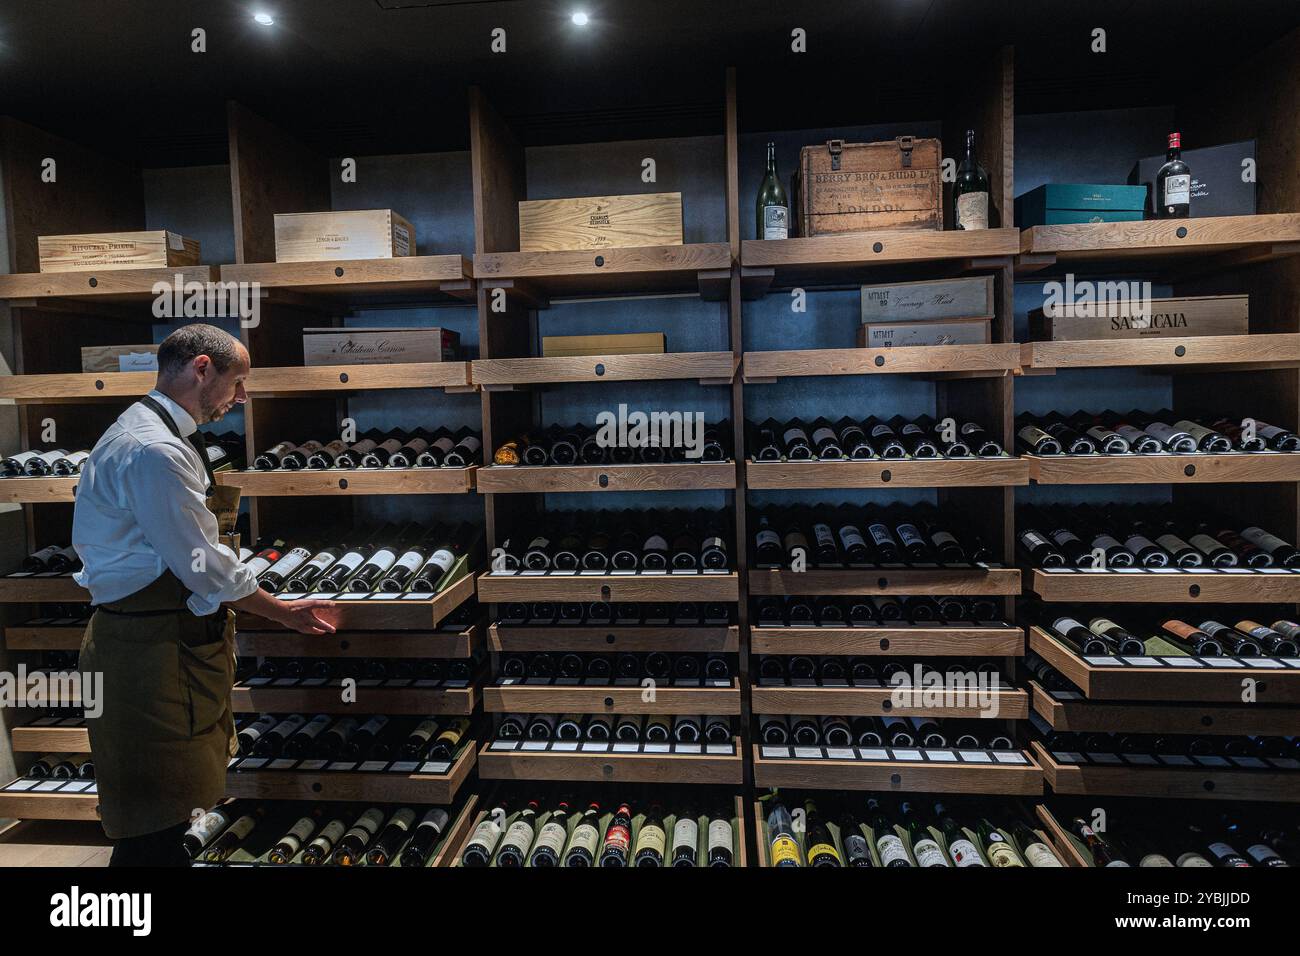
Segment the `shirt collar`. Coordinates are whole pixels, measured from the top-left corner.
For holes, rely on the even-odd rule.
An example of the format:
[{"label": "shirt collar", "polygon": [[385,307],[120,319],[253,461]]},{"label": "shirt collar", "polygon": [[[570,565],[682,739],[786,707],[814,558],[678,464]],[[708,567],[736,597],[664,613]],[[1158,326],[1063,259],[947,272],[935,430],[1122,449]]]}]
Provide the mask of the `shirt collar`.
[{"label": "shirt collar", "polygon": [[173,400],[156,389],[152,389],[148,394],[162,405],[171,415],[180,433],[182,438],[187,438],[197,431],[197,424],[190,414],[181,406]]}]

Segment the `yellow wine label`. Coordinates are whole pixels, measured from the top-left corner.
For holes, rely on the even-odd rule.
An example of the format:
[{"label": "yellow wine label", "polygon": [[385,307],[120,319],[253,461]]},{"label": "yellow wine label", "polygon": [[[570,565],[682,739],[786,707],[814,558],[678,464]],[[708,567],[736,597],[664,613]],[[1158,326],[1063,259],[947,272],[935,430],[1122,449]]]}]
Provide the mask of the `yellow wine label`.
[{"label": "yellow wine label", "polygon": [[666,834],[664,828],[660,826],[643,826],[638,833],[634,849],[634,855],[638,855],[644,850],[652,850],[662,857],[666,843]]},{"label": "yellow wine label", "polygon": [[772,866],[802,866],[802,861],[798,845],[792,836],[776,836],[771,842],[770,851]]},{"label": "yellow wine label", "polygon": [[807,856],[810,861],[823,856],[829,856],[833,858],[838,862],[842,864],[842,860],[839,854],[836,850],[833,845],[826,843],[818,843],[810,847]]}]

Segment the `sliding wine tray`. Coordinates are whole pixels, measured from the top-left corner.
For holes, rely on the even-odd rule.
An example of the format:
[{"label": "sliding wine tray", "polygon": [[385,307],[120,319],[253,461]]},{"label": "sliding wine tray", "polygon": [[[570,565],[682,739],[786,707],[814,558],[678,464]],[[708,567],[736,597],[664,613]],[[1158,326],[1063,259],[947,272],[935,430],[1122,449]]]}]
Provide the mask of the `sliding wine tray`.
[{"label": "sliding wine tray", "polygon": [[1019,595],[1021,587],[1021,571],[1015,568],[962,565],[899,566],[818,567],[799,572],[782,568],[760,568],[748,571],[748,589],[750,594],[759,596],[816,594],[829,596],[848,595]]},{"label": "sliding wine tray", "polygon": [[591,781],[611,783],[738,784],[743,783],[743,762],[740,737],[734,737],[730,743],[630,742],[617,741],[495,740],[487,742],[479,752],[479,776],[484,779]]},{"label": "sliding wine tray", "polygon": [[1149,797],[1177,797],[1288,802],[1300,802],[1300,761],[1293,758],[1276,758],[1142,754],[1108,754],[1049,751],[1040,740],[1033,740],[1031,745],[1047,782],[1055,793]]},{"label": "sliding wine tray", "polygon": [[495,652],[569,651],[594,653],[615,652],[684,651],[706,653],[736,653],[739,649],[739,627],[735,625],[690,625],[674,626],[605,624],[601,625],[550,626],[514,625],[498,622],[490,625],[488,632],[488,649]]},{"label": "sliding wine tray", "polygon": [[1029,629],[1029,648],[1076,686],[1087,699],[1172,702],[1192,701],[1242,704],[1246,679],[1253,681],[1251,688],[1257,704],[1300,704],[1300,658],[1202,658],[1161,656],[1155,657],[1080,657],[1049,633],[1036,626]]},{"label": "sliding wine tray", "polygon": [[1058,369],[1085,368],[1145,368],[1168,374],[1225,371],[1243,371],[1300,367],[1300,333],[1253,333],[1220,336],[1159,337],[1148,339],[1116,339],[1026,342],[1020,345],[1020,364],[1023,375],[1055,374]]},{"label": "sliding wine tray", "polygon": [[893,348],[853,348],[757,351],[742,353],[742,379],[747,384],[770,384],[787,377],[905,374],[936,379],[970,377],[1003,377],[1012,375],[1021,365],[1021,346],[1015,343],[999,344],[923,346]]},{"label": "sliding wine tray", "polygon": [[754,744],[753,749],[754,784],[758,787],[796,787],[814,789],[870,790],[884,792],[933,792],[1029,795],[1042,794],[1042,771],[1028,753],[1018,750],[960,750],[953,748],[876,748]]},{"label": "sliding wine tray", "polygon": [[639,678],[600,680],[577,678],[518,678],[499,677],[482,689],[483,709],[491,713],[676,714],[740,715],[742,711],[739,679],[715,680],[702,677],[693,681],[670,679],[655,684],[653,700],[645,700],[646,689]]},{"label": "sliding wine tray", "polygon": [[1300,602],[1300,570],[1275,568],[1253,569],[1143,569],[1139,568],[1099,570],[1064,568],[1050,569],[1035,568],[1027,571],[1030,589],[1045,602],[1168,603],[1221,603],[1244,604]]},{"label": "sliding wine tray", "polygon": [[985,716],[1006,719],[1025,719],[1029,713],[1029,694],[998,675],[997,684],[984,688],[942,689],[943,703],[927,702],[925,686],[897,688],[886,685],[875,677],[856,682],[849,678],[834,680],[821,679],[797,680],[759,678],[751,687],[751,708],[755,713],[851,716],[927,716],[935,718],[980,718]]},{"label": "sliding wine tray", "polygon": [[0,479],[0,504],[9,503],[27,503],[70,502],[75,501],[75,492],[79,477],[75,476],[60,477],[48,476],[44,477],[20,477]]},{"label": "sliding wine tray", "polygon": [[756,655],[948,656],[995,657],[1024,655],[1026,634],[1022,628],[1001,624],[911,624],[897,622],[886,625],[827,627],[818,626],[754,625],[750,632],[750,651]]},{"label": "sliding wine tray", "polygon": [[817,489],[862,488],[889,485],[900,487],[970,487],[1027,485],[1030,477],[1029,466],[1025,459],[1005,455],[994,457],[937,458],[929,459],[897,459],[790,461],[747,461],[746,466],[746,487],[754,489]]},{"label": "sliding wine tray", "polygon": [[489,603],[511,601],[529,602],[546,600],[624,602],[659,601],[737,601],[739,594],[738,573],[731,571],[618,572],[552,571],[490,571],[481,573],[476,581],[479,600]]},{"label": "sliding wine tray", "polygon": [[476,483],[479,493],[518,493],[628,491],[656,491],[706,489],[731,489],[736,487],[736,463],[729,460],[720,462],[646,464],[619,464],[552,466],[494,466],[477,469]]},{"label": "sliding wine tray", "polygon": [[344,701],[341,679],[285,678],[276,679],[253,678],[264,683],[255,685],[250,682],[236,684],[231,691],[232,709],[237,713],[285,713],[342,714],[358,712],[392,715],[471,715],[477,702],[476,679],[356,679],[355,692]]},{"label": "sliding wine tray", "polygon": [[1300,453],[1263,451],[1222,454],[1159,454],[1022,456],[1027,463],[1029,480],[1038,484],[1076,485],[1103,484],[1221,483],[1252,482],[1300,482]]},{"label": "sliding wine tray", "polygon": [[477,466],[454,468],[412,468],[260,470],[218,472],[215,477],[217,484],[239,488],[242,494],[248,496],[369,495],[450,494],[473,492]]},{"label": "sliding wine tray", "polygon": [[1238,699],[1236,706],[1183,702],[1152,703],[1089,700],[1076,690],[1047,690],[1031,679],[1028,684],[1033,712],[1055,731],[1062,732],[1089,732],[1126,733],[1137,729],[1150,734],[1270,736],[1291,736],[1300,733],[1300,712],[1292,707],[1245,704]]}]

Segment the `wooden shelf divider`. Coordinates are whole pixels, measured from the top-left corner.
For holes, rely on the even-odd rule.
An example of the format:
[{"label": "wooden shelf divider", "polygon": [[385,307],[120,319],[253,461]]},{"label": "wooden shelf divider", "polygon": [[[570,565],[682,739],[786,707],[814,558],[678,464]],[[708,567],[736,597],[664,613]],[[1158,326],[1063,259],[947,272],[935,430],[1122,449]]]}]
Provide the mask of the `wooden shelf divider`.
[{"label": "wooden shelf divider", "polygon": [[625,464],[550,466],[492,466],[478,469],[476,482],[479,493],[517,493],[692,490],[697,489],[732,489],[737,486],[735,461],[716,462],[653,464]]},{"label": "wooden shelf divider", "polygon": [[1025,459],[1014,457],[981,458],[954,458],[853,461],[849,460],[765,462],[747,461],[746,466],[746,486],[755,489],[873,488],[888,485],[898,487],[971,487],[1028,485],[1030,468]]},{"label": "wooden shelf divider", "polygon": [[891,792],[934,792],[1036,796],[1043,792],[1043,773],[1031,756],[1022,753],[1027,762],[1023,764],[973,764],[953,762],[911,761],[814,758],[810,759],[773,759],[761,757],[761,745],[754,745],[754,783],[756,787],[780,787]]},{"label": "wooden shelf divider", "polygon": [[1300,453],[1276,452],[1228,454],[1170,454],[1148,455],[1043,456],[1025,455],[1031,481],[1041,484],[1073,485],[1110,484],[1128,484],[1272,482],[1300,482]]},{"label": "wooden shelf divider", "polygon": [[570,651],[590,653],[668,651],[707,653],[736,653],[739,649],[739,629],[738,625],[644,626],[622,626],[618,625],[566,627],[536,626],[514,626],[492,622],[488,632],[488,648],[498,653],[524,653],[536,651]]},{"label": "wooden shelf divider", "polygon": [[881,348],[800,349],[745,352],[742,359],[742,377],[746,384],[770,383],[784,377],[886,374],[907,374],[937,378],[960,377],[1001,377],[1013,374],[1021,366],[1021,346],[1015,343],[977,345],[951,345]]},{"label": "wooden shelf divider", "polygon": [[509,780],[587,781],[611,783],[722,784],[740,785],[743,779],[740,737],[733,740],[734,753],[730,754],[622,753],[617,752],[493,751],[490,743],[484,745],[478,755],[479,774],[482,779]]},{"label": "wooden shelf divider", "polygon": [[485,602],[559,600],[625,602],[648,601],[737,601],[738,593],[738,573],[706,574],[620,575],[553,575],[495,574],[486,572],[479,575],[477,585],[478,597]]},{"label": "wooden shelf divider", "polygon": [[510,685],[488,684],[482,688],[483,711],[493,713],[549,713],[642,714],[686,714],[739,715],[741,711],[741,690],[734,677],[730,687],[675,687],[670,684],[657,685],[653,701],[643,700],[645,689],[638,683],[634,686],[612,686],[532,685],[521,683]]},{"label": "wooden shelf divider", "polygon": [[238,487],[245,496],[370,495],[461,494],[474,491],[476,465],[462,468],[358,469],[286,470],[262,471],[227,471],[217,473],[216,480],[219,485]]},{"label": "wooden shelf divider", "polygon": [[728,384],[733,380],[739,365],[739,358],[734,352],[667,352],[644,354],[618,354],[563,357],[533,357],[480,359],[471,362],[473,383],[489,390],[509,387],[578,382],[669,380],[696,379],[706,384]]},{"label": "wooden shelf divider", "polygon": [[871,568],[794,571],[783,569],[753,569],[748,572],[748,589],[752,595],[916,595],[1016,595],[1020,593],[1021,571],[1013,568],[964,569],[913,569]]},{"label": "wooden shelf divider", "polygon": [[1097,572],[1077,571],[1058,573],[1033,568],[1029,575],[1029,588],[1046,602],[1170,603],[1300,603],[1300,573],[1285,571],[1279,574],[1252,572],[1237,574],[1214,571],[1207,574],[1181,570],[1163,573],[1139,569],[1131,573],[1121,570]]}]

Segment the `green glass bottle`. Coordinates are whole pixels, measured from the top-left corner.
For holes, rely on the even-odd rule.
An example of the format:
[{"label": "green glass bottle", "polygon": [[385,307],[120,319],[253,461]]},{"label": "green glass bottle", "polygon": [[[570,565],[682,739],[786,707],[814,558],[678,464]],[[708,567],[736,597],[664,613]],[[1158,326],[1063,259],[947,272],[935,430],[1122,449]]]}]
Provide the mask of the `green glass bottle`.
[{"label": "green glass bottle", "polygon": [[787,196],[777,173],[774,143],[770,141],[767,145],[767,162],[765,175],[759,187],[756,204],[756,238],[761,239],[786,239],[789,235],[789,210]]}]

